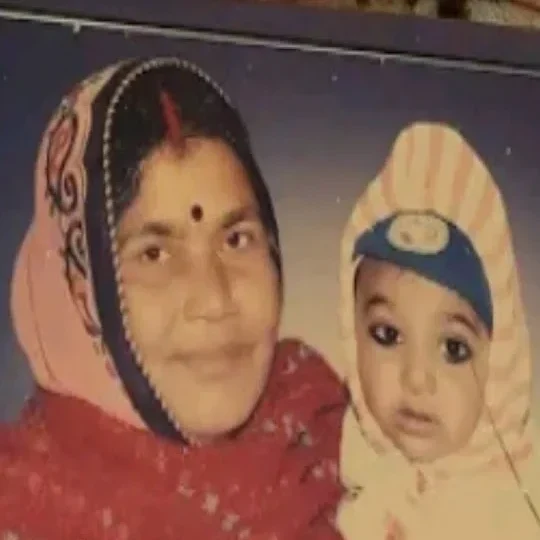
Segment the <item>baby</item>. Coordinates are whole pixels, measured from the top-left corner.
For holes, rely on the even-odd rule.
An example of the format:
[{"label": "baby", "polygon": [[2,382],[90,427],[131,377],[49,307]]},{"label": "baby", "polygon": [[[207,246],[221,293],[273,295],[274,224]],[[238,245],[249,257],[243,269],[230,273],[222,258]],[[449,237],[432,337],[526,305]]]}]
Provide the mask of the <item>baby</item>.
[{"label": "baby", "polygon": [[342,479],[348,491],[338,511],[338,527],[346,540],[540,540],[540,472],[529,419],[531,374],[529,342],[509,228],[502,198],[482,161],[458,133],[442,125],[419,123],[406,128],[397,139],[382,173],[372,182],[354,210],[342,243],[342,311],[351,403],[344,422],[341,464]]}]

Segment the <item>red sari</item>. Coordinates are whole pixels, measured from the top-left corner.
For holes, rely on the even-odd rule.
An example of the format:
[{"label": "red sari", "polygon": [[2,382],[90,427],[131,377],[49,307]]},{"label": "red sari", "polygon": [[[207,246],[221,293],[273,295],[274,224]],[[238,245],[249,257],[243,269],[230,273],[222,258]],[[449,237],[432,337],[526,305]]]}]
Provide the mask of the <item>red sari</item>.
[{"label": "red sari", "polygon": [[344,396],[341,385],[318,355],[299,341],[287,339],[278,345],[276,359],[265,394],[248,427],[234,439],[206,446],[184,447],[120,422],[81,400],[39,390],[27,405],[18,424],[0,430],[0,537],[25,540],[164,540],[168,539],[309,540],[341,538],[332,526],[333,514],[341,493],[336,474]]}]

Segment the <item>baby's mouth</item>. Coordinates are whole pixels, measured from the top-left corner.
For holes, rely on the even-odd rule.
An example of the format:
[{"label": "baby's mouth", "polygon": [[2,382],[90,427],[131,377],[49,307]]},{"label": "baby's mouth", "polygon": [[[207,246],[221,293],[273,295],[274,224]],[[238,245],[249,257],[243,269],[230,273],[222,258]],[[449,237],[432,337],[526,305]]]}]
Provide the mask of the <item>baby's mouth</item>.
[{"label": "baby's mouth", "polygon": [[431,414],[413,409],[409,407],[402,407],[397,412],[396,424],[399,430],[409,435],[421,437],[427,437],[431,435],[437,427],[439,422],[437,418]]}]

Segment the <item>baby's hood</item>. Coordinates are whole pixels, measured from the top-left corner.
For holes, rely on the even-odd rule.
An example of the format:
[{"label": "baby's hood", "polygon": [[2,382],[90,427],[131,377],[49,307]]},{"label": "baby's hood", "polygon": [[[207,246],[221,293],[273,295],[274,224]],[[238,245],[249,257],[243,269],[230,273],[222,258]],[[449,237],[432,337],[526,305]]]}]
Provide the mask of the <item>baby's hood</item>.
[{"label": "baby's hood", "polygon": [[531,364],[529,340],[512,240],[503,198],[484,162],[457,131],[442,124],[416,123],[404,128],[396,139],[389,156],[381,171],[362,194],[355,206],[343,236],[341,250],[341,319],[346,358],[348,383],[353,403],[349,416],[357,421],[365,440],[376,453],[385,453],[392,446],[383,435],[365,406],[356,370],[356,347],[354,327],[354,275],[360,259],[352,257],[357,239],[376,224],[400,211],[426,211],[434,213],[457,227],[470,241],[481,261],[488,284],[492,306],[492,341],[489,359],[489,373],[485,396],[486,409],[469,444],[460,455],[442,460],[444,467],[466,469],[492,464],[494,460],[508,467],[501,443],[514,461],[530,453],[529,420],[531,388]]}]

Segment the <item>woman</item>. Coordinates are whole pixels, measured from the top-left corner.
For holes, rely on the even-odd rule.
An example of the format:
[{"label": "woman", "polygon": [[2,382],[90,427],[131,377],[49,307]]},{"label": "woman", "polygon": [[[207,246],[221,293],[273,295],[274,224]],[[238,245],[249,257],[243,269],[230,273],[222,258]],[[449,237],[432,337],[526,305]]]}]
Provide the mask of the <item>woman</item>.
[{"label": "woman", "polygon": [[251,151],[245,127],[224,93],[198,68],[175,58],[127,61],[110,67],[84,81],[62,102],[43,138],[36,169],[35,213],[16,263],[13,282],[12,309],[17,336],[32,366],[38,388],[16,425],[0,431],[0,533],[25,540],[102,539],[335,538],[330,518],[339,496],[335,464],[344,399],[340,385],[320,357],[297,340],[276,341],[283,293],[278,231],[271,200]]}]

